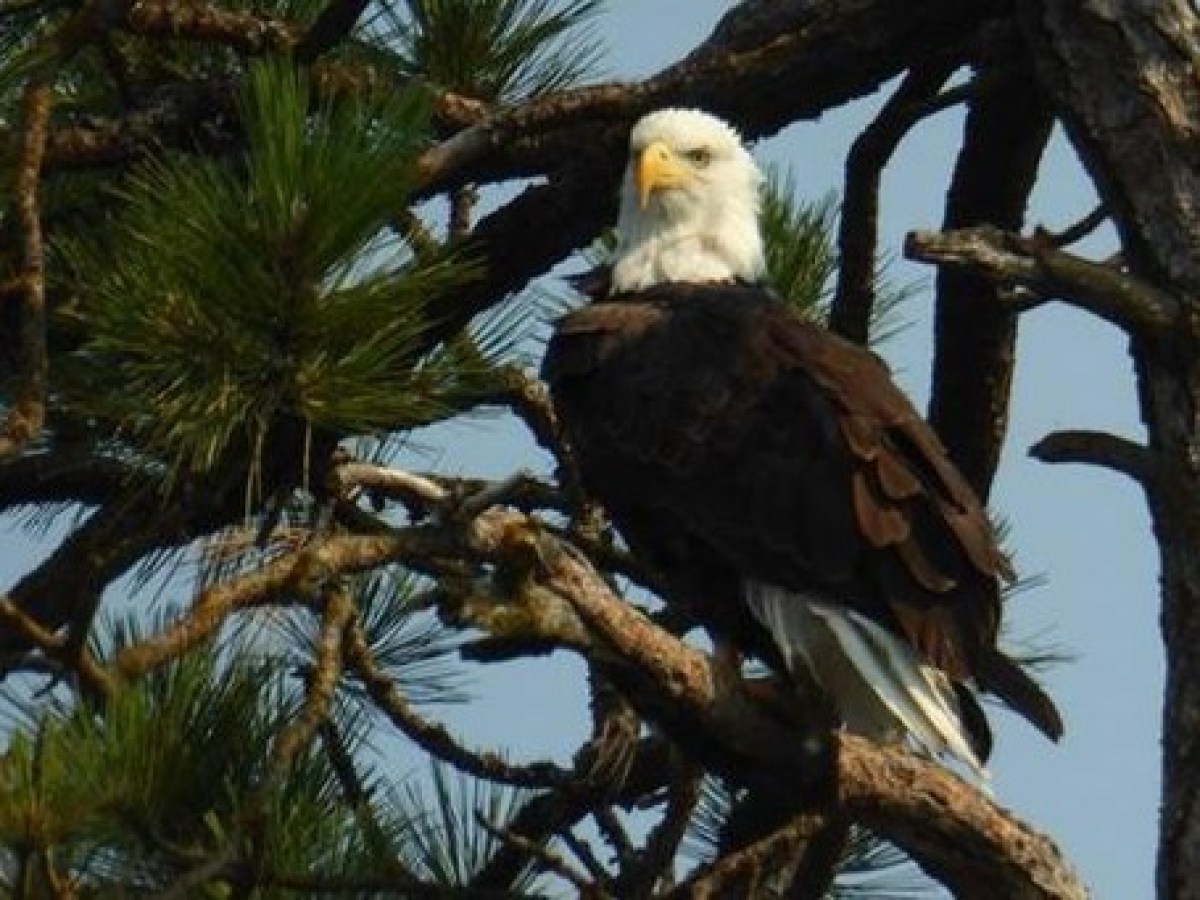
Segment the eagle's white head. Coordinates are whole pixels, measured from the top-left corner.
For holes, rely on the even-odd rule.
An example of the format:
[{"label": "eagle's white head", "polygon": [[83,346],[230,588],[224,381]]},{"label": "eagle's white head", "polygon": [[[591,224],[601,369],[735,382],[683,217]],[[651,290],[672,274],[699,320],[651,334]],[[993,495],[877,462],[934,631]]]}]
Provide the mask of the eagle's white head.
[{"label": "eagle's white head", "polygon": [[759,223],[761,173],[733,127],[700,110],[671,108],[650,113],[637,122],[630,135],[630,154],[622,186],[618,226],[619,242],[614,263],[612,287],[613,293],[644,289],[663,282],[760,281],[766,269]]}]

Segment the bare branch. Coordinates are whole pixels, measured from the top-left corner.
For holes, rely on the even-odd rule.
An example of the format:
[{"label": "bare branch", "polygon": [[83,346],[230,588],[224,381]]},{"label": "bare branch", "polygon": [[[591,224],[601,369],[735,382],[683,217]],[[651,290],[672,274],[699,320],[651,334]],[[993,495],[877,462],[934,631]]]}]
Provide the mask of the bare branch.
[{"label": "bare branch", "polygon": [[401,500],[407,505],[430,507],[446,503],[451,497],[451,493],[434,479],[395,468],[360,462],[348,462],[336,466],[330,471],[331,491],[335,496],[344,497],[355,487],[366,489],[384,496]]},{"label": "bare branch", "polygon": [[481,814],[477,813],[476,819],[482,827],[502,842],[512,847],[532,861],[539,870],[556,874],[576,888],[580,897],[589,900],[615,900],[614,895],[610,894],[603,886],[594,881],[585,873],[577,871],[566,859],[541,843],[529,839],[510,829],[497,827]]},{"label": "bare branch", "polygon": [[1128,476],[1138,482],[1148,484],[1154,474],[1154,459],[1152,451],[1148,447],[1107,432],[1080,430],[1070,430],[1051,433],[1029,448],[1029,455],[1045,463],[1082,463],[1104,467]]},{"label": "bare branch", "polygon": [[1065,247],[1080,241],[1094,232],[1110,218],[1107,208],[1101,203],[1081,219],[1059,232],[1053,232],[1042,228],[1036,229],[1035,236],[1038,240],[1059,248]]},{"label": "bare branch", "polygon": [[912,259],[944,265],[974,268],[1000,283],[1028,288],[1036,293],[1040,301],[1056,298],[1093,313],[1132,334],[1149,335],[1162,334],[1178,320],[1180,305],[1176,298],[1128,273],[1074,256],[1036,241],[986,226],[943,232],[913,231],[906,237],[905,254]]},{"label": "bare branch", "polygon": [[725,855],[714,863],[703,868],[667,896],[671,898],[698,900],[718,900],[723,897],[739,896],[780,895],[791,879],[787,878],[784,885],[777,884],[781,868],[794,870],[802,854],[802,849],[825,825],[825,817],[819,814],[804,814],[760,840],[738,851]]},{"label": "bare branch", "polygon": [[921,102],[932,97],[953,71],[955,65],[947,60],[911,70],[872,122],[855,140],[847,156],[838,240],[839,256],[837,284],[829,319],[830,329],[862,345],[868,340],[875,291],[879,192],[883,169],[902,139],[922,116]]},{"label": "bare branch", "polygon": [[[937,271],[934,322],[935,345],[928,417],[956,464],[982,499],[989,496],[1007,431],[1019,316],[999,296],[1004,289],[972,270],[943,267]],[[978,76],[996,85],[996,89],[977,93],[969,102],[962,137],[945,203],[943,229],[948,230],[985,224],[1019,232],[1053,124],[1053,112],[1041,92],[1019,41],[1004,42],[984,48]]]},{"label": "bare branch", "polygon": [[473,776],[522,787],[543,788],[571,782],[572,773],[548,762],[519,765],[510,764],[497,753],[470,750],[456,740],[444,726],[421,717],[404,696],[397,685],[381,668],[371,652],[360,623],[352,622],[346,630],[344,651],[347,665],[362,682],[373,701],[395,726],[411,740],[430,754]]}]

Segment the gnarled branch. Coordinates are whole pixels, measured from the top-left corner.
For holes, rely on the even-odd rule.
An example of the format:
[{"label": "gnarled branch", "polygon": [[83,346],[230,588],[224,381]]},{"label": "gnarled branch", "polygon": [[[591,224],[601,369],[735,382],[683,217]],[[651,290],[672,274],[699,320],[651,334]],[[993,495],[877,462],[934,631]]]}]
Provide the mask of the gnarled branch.
[{"label": "gnarled branch", "polygon": [[[1057,299],[1088,311],[1132,333],[1150,336],[1164,333],[1178,320],[1180,305],[1176,298],[1126,272],[1081,258],[1029,239],[987,225],[944,232],[913,231],[906,237],[905,254],[911,258],[936,264],[972,268],[1003,284],[1022,287],[1034,292],[1036,303]],[[1031,305],[1029,298],[1020,302],[1010,299],[1019,309]]]}]

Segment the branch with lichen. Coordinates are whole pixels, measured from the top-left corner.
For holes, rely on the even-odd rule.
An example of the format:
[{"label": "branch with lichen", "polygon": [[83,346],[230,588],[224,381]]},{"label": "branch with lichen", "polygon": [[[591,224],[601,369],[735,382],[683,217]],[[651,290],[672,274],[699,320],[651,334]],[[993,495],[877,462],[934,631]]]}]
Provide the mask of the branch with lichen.
[{"label": "branch with lichen", "polygon": [[896,842],[929,872],[953,889],[985,883],[995,887],[998,896],[1082,899],[1085,889],[1050,840],[1029,828],[978,790],[936,764],[897,747],[883,747],[847,734],[815,735],[800,723],[780,721],[775,704],[767,710],[735,673],[721,671],[712,659],[659,629],[617,597],[580,554],[531,527],[528,520],[513,513],[488,531],[492,539],[536,549],[546,587],[571,606],[595,637],[592,659],[603,659],[634,703],[709,767],[754,784],[802,797],[805,785],[832,785],[838,811]]},{"label": "branch with lichen", "polygon": [[343,668],[343,639],[345,630],[355,614],[355,607],[351,596],[345,585],[333,584],[324,592],[322,616],[316,644],[316,652],[311,669],[307,675],[305,698],[298,715],[277,735],[272,751],[272,762],[278,771],[285,771],[304,747],[309,743],[329,716],[335,690]]}]

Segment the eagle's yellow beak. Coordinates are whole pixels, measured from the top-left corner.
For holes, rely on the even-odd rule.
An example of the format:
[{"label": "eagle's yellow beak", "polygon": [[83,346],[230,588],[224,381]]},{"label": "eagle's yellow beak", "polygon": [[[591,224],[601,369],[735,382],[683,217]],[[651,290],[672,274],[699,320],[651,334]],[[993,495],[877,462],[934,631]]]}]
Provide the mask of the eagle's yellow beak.
[{"label": "eagle's yellow beak", "polygon": [[648,145],[641,153],[636,162],[634,173],[640,209],[646,209],[652,192],[657,189],[678,186],[686,182],[691,176],[690,170],[682,163],[667,144],[661,141],[657,141]]}]

